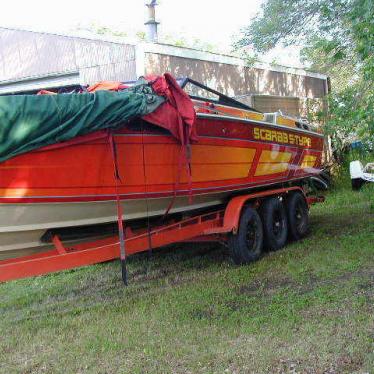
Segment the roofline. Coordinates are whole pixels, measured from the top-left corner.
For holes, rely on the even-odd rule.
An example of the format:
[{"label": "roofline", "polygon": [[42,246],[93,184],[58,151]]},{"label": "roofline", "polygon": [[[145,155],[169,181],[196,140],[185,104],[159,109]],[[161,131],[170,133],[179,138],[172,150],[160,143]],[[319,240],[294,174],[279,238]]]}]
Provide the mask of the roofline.
[{"label": "roofline", "polygon": [[46,75],[40,76],[32,76],[23,78],[16,80],[9,80],[0,82],[0,95],[17,93],[22,92],[36,91],[42,89],[46,89],[55,88],[63,86],[79,85],[81,84],[80,79],[79,72],[74,70],[69,72],[59,73],[51,73]]},{"label": "roofline", "polygon": [[136,46],[136,41],[129,38],[123,37],[111,36],[93,35],[92,37],[88,36],[82,36],[76,35],[72,33],[60,33],[54,32],[40,31],[28,29],[17,28],[7,27],[0,26],[0,30],[5,30],[25,32],[33,33],[37,34],[50,35],[62,37],[75,39],[95,41],[99,41],[117,44],[121,44],[130,45]]}]

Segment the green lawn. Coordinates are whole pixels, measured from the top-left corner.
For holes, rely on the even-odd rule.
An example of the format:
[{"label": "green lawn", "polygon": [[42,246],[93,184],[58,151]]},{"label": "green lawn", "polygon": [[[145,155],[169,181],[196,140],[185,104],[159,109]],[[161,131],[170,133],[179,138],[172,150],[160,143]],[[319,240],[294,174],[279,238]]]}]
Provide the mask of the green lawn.
[{"label": "green lawn", "polygon": [[313,206],[311,213],[311,233],[305,240],[287,245],[283,250],[269,254],[251,266],[237,267],[231,263],[225,249],[217,245],[180,245],[152,253],[150,260],[146,254],[129,258],[130,286],[125,289],[121,282],[118,261],[36,278],[0,284],[0,372],[6,373],[370,373],[374,372],[374,186],[367,186],[362,192],[356,193],[342,189],[328,194],[326,203]]}]

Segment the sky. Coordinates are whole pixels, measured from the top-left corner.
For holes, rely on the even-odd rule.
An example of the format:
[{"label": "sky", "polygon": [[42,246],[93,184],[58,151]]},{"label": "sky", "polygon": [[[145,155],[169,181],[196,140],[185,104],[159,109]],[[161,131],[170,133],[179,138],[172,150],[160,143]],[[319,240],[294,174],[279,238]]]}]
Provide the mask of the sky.
[{"label": "sky", "polygon": [[[131,39],[138,31],[144,31],[144,25],[146,10],[143,0],[19,0],[3,1],[0,16],[0,26],[50,32],[76,34],[84,34],[83,30],[91,25],[104,26],[119,31],[126,32]],[[231,51],[231,44],[242,28],[247,25],[260,9],[263,0],[163,0],[158,0],[159,4],[156,9],[157,19],[160,23],[159,31],[161,38],[184,39],[191,43],[195,38],[204,43],[213,45],[218,51],[227,53]],[[292,66],[300,66],[297,48],[278,49],[260,58],[267,62],[277,62],[281,64]]]}]

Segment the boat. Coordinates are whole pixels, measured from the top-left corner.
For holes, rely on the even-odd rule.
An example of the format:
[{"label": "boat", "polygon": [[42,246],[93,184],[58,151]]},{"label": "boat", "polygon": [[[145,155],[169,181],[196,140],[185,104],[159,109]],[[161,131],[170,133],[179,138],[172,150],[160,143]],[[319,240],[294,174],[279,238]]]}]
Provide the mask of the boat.
[{"label": "boat", "polygon": [[180,89],[187,93],[195,114],[191,141],[182,141],[166,126],[156,126],[152,120],[153,113],[133,118],[111,132],[111,140],[115,145],[114,152],[102,130],[62,142],[62,146],[49,145],[18,154],[0,163],[0,257],[4,258],[39,250],[51,244],[51,235],[57,231],[73,241],[92,235],[100,236],[116,228],[112,225],[118,220],[116,206],[118,200],[122,208],[122,218],[128,225],[168,214],[187,215],[191,212],[220,205],[236,194],[278,186],[299,185],[319,173],[324,141],[323,136],[303,121],[284,116],[264,114],[234,99],[189,78],[177,79]]}]

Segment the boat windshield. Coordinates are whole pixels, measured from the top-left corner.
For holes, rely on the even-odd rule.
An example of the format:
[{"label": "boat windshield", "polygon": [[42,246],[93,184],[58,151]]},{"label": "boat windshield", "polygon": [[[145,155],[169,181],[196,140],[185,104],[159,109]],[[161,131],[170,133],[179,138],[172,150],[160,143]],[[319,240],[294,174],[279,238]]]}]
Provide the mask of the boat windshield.
[{"label": "boat windshield", "polygon": [[198,97],[202,99],[207,99],[207,100],[219,102],[219,95],[207,89],[208,88],[198,86],[194,84],[190,81],[187,81],[183,88],[185,92],[189,95],[193,97]]},{"label": "boat windshield", "polygon": [[203,100],[215,103],[234,107],[252,111],[259,112],[259,111],[243,103],[221,93],[194,80],[190,78],[176,78],[177,82],[190,97],[194,99]]}]

